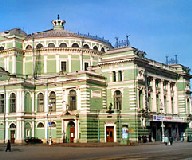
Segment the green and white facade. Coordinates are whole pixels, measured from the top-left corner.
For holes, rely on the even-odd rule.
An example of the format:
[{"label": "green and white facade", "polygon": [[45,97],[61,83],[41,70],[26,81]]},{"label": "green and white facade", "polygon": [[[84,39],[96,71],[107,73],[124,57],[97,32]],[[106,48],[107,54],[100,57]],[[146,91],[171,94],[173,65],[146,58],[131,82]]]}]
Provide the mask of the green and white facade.
[{"label": "green and white facade", "polygon": [[53,29],[28,35],[22,30],[17,28],[2,32],[0,32],[0,143],[6,142],[9,138],[13,143],[23,143],[25,138],[30,137],[37,137],[43,140],[45,143],[51,139],[55,143],[60,143],[115,142],[119,142],[125,145],[128,141],[138,141],[138,136],[145,136],[154,141],[161,141],[163,136],[173,136],[175,140],[179,140],[183,135],[187,136],[192,133],[191,127],[191,101],[190,80],[191,76],[188,68],[180,64],[176,64],[168,65],[160,63],[145,57],[145,53],[133,47],[114,48],[108,41],[94,36],[78,34],[70,32],[64,29],[65,21],[58,19],[52,21]]}]

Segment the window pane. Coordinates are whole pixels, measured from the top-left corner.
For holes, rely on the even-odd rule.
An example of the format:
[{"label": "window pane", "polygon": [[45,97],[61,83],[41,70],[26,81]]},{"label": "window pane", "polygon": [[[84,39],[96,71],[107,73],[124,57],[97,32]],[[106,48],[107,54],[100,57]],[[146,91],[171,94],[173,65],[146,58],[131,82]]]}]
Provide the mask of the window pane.
[{"label": "window pane", "polygon": [[61,71],[66,71],[66,63],[67,62],[63,61],[61,63]]},{"label": "window pane", "polygon": [[53,90],[50,94],[49,99],[49,110],[52,111],[56,111],[56,96],[54,91]]},{"label": "window pane", "polygon": [[84,68],[86,72],[87,70],[87,69],[89,65],[90,64],[86,62],[85,64],[84,62]]},{"label": "window pane", "polygon": [[71,90],[69,93],[69,110],[76,110],[76,94],[75,90]]},{"label": "window pane", "polygon": [[44,96],[41,92],[39,95],[38,93],[38,101],[37,112],[44,112]]},{"label": "window pane", "polygon": [[13,92],[10,96],[10,111],[11,113],[16,112],[16,96]]},{"label": "window pane", "polygon": [[118,89],[116,92],[115,90],[114,97],[114,108],[120,110],[122,109],[122,95],[120,91]]},{"label": "window pane", "polygon": [[4,94],[0,94],[0,113],[4,113]]}]

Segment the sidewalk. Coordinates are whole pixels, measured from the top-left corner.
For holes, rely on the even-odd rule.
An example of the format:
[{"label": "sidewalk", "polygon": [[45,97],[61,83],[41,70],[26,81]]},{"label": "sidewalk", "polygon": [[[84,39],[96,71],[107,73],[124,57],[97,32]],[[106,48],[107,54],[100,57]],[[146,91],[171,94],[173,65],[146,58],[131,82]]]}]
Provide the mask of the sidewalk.
[{"label": "sidewalk", "polygon": [[56,146],[71,147],[108,147],[123,146],[131,146],[146,145],[156,145],[165,144],[159,141],[157,142],[153,142],[141,143],[137,143],[137,142],[125,145],[121,144],[117,142],[112,143],[114,142],[102,143],[103,142],[98,143],[96,142],[94,143],[95,142],[81,143],[66,143],[54,144],[50,145],[46,144],[44,145],[52,146]]},{"label": "sidewalk", "polygon": [[[47,144],[12,144],[13,148],[15,146],[28,146],[32,145],[36,146],[34,145],[42,146],[40,145],[51,147],[55,147],[59,146],[66,147],[109,147],[124,146],[128,146],[132,147],[142,145],[161,145],[163,144],[164,146],[164,143],[160,141],[155,141],[157,142],[151,142],[141,143],[137,143],[137,142],[132,144],[124,145],[117,142],[111,142],[105,143],[99,142],[101,143],[96,142],[80,143],[52,143],[51,145]],[[1,149],[6,147],[6,144],[1,143],[0,146],[0,151]],[[188,143],[190,142],[186,142],[174,141],[173,144],[174,146],[174,143]]]}]

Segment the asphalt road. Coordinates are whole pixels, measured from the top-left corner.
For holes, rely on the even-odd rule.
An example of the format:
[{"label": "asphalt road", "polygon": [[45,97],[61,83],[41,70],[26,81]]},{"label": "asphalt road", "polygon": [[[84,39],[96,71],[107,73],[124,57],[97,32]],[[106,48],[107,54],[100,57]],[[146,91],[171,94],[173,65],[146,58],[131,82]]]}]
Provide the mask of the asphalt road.
[{"label": "asphalt road", "polygon": [[96,147],[90,146],[78,146],[68,147],[60,145],[54,145],[50,146],[46,145],[12,145],[12,152],[5,152],[6,145],[0,144],[0,160],[192,160],[192,143],[184,142],[178,142],[170,146],[166,146],[160,143],[150,144],[145,144],[134,146],[94,146]]}]

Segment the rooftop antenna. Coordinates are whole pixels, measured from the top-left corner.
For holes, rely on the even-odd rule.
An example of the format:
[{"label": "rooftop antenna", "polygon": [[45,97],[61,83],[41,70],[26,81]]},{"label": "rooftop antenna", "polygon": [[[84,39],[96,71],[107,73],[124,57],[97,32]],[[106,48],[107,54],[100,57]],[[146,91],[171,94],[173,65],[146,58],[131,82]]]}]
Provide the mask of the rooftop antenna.
[{"label": "rooftop antenna", "polygon": [[119,46],[118,41],[118,37],[115,37],[116,41],[116,47],[118,47]]},{"label": "rooftop antenna", "polygon": [[166,56],[166,63],[168,66],[168,56]]},{"label": "rooftop antenna", "polygon": [[58,14],[57,18],[59,21],[60,17],[59,14]]},{"label": "rooftop antenna", "polygon": [[129,46],[130,44],[129,39],[128,39],[130,35],[126,35],[126,46]]},{"label": "rooftop antenna", "polygon": [[178,64],[177,54],[176,56],[175,54],[175,63]]}]

